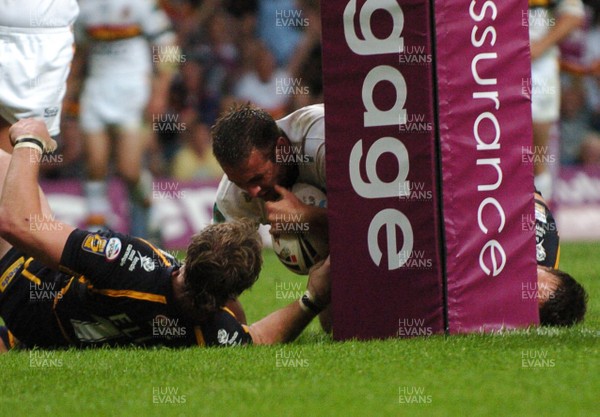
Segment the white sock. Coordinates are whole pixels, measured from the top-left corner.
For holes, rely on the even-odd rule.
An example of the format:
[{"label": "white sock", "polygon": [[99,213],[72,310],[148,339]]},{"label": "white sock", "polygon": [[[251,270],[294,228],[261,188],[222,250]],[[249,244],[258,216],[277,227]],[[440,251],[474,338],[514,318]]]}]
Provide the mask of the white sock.
[{"label": "white sock", "polygon": [[101,215],[107,217],[111,210],[107,195],[107,185],[105,181],[86,181],[84,185],[84,190],[87,202],[88,215]]},{"label": "white sock", "polygon": [[547,171],[544,172],[535,176],[534,181],[535,186],[541,193],[545,200],[549,201],[552,197],[552,188],[553,184],[551,172]]}]

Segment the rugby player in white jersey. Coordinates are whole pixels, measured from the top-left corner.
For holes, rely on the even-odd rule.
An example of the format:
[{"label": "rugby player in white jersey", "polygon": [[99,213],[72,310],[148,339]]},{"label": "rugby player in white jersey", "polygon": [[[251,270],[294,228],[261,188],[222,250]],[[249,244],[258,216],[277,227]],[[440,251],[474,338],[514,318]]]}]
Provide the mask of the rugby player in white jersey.
[{"label": "rugby player in white jersey", "polygon": [[142,129],[144,113],[157,117],[165,111],[169,84],[177,65],[176,57],[172,56],[176,37],[168,18],[154,0],[81,0],[80,4],[81,12],[76,24],[76,39],[84,53],[75,60],[86,58],[87,74],[81,96],[80,124],[85,138],[88,179],[84,187],[88,203],[88,228],[95,228],[109,224],[110,206],[107,197],[106,181],[111,153],[114,148],[116,171],[127,185],[134,224],[130,231],[137,235],[145,235],[145,221],[137,221],[148,216],[150,186],[147,172],[143,171],[143,158],[148,138]]},{"label": "rugby player in white jersey", "polygon": [[327,209],[304,204],[288,190],[294,183],[305,183],[316,187],[326,193],[325,170],[325,151],[324,106],[320,104],[304,107],[276,121],[265,111],[250,104],[236,105],[221,116],[212,129],[213,151],[225,173],[218,189],[214,215],[216,222],[245,217],[261,224],[269,224],[273,227],[278,223],[294,221],[295,217],[284,214],[302,214],[302,222],[309,222],[312,232],[327,235]]},{"label": "rugby player in white jersey", "polygon": [[62,102],[66,89],[66,82],[73,56],[74,44],[72,25],[78,14],[79,8],[76,0],[14,0],[2,3],[0,13],[0,148],[8,152],[12,151],[8,138],[8,128],[19,119],[36,117],[44,120],[51,135],[55,136],[59,134]]},{"label": "rugby player in white jersey", "polygon": [[[277,121],[267,112],[251,104],[241,104],[233,107],[221,115],[212,129],[213,151],[225,173],[218,189],[214,211],[214,222],[223,222],[246,217],[258,224],[271,224],[271,230],[292,230],[288,225],[299,219],[309,227],[311,233],[328,238],[327,209],[304,204],[288,189],[297,183],[305,183],[316,187],[326,193],[325,170],[325,143],[324,106],[320,104],[304,107]],[[326,310],[319,316],[323,327],[327,331],[331,330],[330,310]]]},{"label": "rugby player in white jersey", "polygon": [[581,24],[584,16],[584,9],[581,0],[529,0],[529,30],[532,62],[530,91],[532,102],[533,136],[535,161],[534,165],[535,185],[547,199],[551,199],[552,187],[552,177],[546,162],[551,159],[547,156],[550,133],[553,125],[559,120],[560,95],[559,62],[558,63],[559,50],[557,44]]}]

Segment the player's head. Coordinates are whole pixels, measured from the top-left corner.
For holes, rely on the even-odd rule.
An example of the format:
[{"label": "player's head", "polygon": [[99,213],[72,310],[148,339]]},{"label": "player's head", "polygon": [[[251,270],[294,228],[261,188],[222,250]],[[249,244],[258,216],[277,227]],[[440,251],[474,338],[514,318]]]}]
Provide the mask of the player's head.
[{"label": "player's head", "polygon": [[538,266],[538,302],[541,325],[564,326],[568,326],[573,325],[583,320],[586,310],[587,299],[588,297],[584,288],[568,274],[560,270]]},{"label": "player's head", "polygon": [[211,130],[213,141],[213,153],[230,180],[253,197],[258,197],[268,201],[276,200],[278,196],[273,187],[277,184],[286,187],[293,185],[295,166],[278,162],[278,155],[283,152],[285,147],[290,147],[289,141],[280,130],[272,116],[265,111],[250,104],[239,104],[233,106],[221,116]]},{"label": "player's head", "polygon": [[260,238],[253,224],[247,221],[234,221],[226,223],[210,225],[194,236],[187,250],[184,266],[184,283],[183,288],[185,296],[191,301],[194,316],[203,317],[225,305],[228,300],[237,297],[245,290],[251,287],[257,279],[262,265],[261,251],[262,247]]}]

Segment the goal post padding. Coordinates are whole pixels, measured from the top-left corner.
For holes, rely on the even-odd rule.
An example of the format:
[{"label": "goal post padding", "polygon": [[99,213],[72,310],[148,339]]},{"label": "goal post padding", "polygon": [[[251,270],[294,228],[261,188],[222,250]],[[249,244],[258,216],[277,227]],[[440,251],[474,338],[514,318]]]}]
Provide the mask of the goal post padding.
[{"label": "goal post padding", "polygon": [[324,93],[326,117],[328,205],[332,261],[334,337],[338,340],[413,336],[445,332],[467,332],[526,326],[537,322],[537,301],[523,295],[523,289],[535,285],[535,242],[530,220],[532,216],[532,167],[523,162],[523,149],[531,146],[530,102],[522,87],[529,78],[527,27],[522,25],[522,12],[528,5],[522,0],[502,3],[458,0],[431,2],[426,1],[378,0],[357,1],[333,0],[322,3]]}]

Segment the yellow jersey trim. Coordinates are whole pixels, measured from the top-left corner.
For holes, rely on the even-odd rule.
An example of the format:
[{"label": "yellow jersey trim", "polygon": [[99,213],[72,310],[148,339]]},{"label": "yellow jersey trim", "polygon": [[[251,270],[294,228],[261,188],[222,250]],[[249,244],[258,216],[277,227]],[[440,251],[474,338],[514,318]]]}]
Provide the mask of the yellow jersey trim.
[{"label": "yellow jersey trim", "polygon": [[17,274],[16,273],[17,269],[24,263],[24,257],[20,257],[7,268],[0,278],[0,292],[4,292],[5,290],[12,281]]},{"label": "yellow jersey trim", "polygon": [[167,304],[166,297],[162,295],[155,294],[142,292],[131,290],[125,290],[103,289],[89,289],[92,291],[104,295],[111,297],[124,297],[153,302],[159,302],[157,303]]}]

